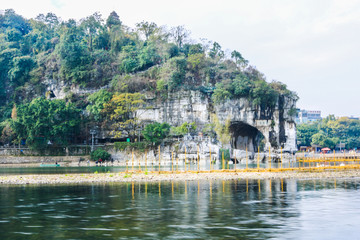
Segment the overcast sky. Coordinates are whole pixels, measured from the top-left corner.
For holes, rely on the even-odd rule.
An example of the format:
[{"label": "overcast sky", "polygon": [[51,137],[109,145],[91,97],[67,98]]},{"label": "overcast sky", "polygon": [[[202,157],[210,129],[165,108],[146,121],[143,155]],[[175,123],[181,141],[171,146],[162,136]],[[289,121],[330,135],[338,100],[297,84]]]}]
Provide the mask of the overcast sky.
[{"label": "overcast sky", "polygon": [[360,0],[225,0],[219,1],[207,0],[184,0],[180,1],[162,0],[103,0],[99,1],[83,0],[1,0],[0,9],[12,8],[19,14],[27,18],[34,18],[40,13],[52,12],[64,20],[71,18],[78,20],[99,11],[106,19],[111,11],[116,11],[124,24],[134,28],[136,22],[146,21],[154,22],[158,25],[176,26],[183,25],[191,31],[193,39],[198,40],[202,38],[218,42],[224,49],[237,50],[253,65],[266,75],[268,81],[277,80],[287,84],[290,89],[297,92],[300,98],[297,106],[302,109],[313,110],[322,110],[322,117],[332,114],[339,116],[360,116],[360,60]]}]

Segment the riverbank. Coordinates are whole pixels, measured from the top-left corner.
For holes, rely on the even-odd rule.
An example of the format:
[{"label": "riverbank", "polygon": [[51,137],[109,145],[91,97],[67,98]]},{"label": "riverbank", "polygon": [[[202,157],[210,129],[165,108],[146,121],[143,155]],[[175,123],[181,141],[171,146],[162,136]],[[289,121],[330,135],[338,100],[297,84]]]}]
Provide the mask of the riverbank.
[{"label": "riverbank", "polygon": [[162,173],[160,174],[156,172],[146,173],[103,173],[81,174],[63,174],[41,175],[22,175],[0,176],[0,184],[20,185],[31,184],[41,185],[52,184],[82,184],[105,183],[138,182],[176,181],[185,181],[208,180],[236,180],[247,179],[251,180],[276,179],[311,179],[356,178],[360,177],[360,171],[354,170],[350,170],[348,171],[335,171],[313,172],[227,172],[197,173]]}]

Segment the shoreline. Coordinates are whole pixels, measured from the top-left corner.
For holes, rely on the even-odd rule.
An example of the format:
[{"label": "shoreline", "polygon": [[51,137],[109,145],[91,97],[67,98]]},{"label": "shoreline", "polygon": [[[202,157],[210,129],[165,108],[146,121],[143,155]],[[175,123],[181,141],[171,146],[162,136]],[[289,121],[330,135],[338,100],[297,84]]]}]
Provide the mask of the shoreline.
[{"label": "shoreline", "polygon": [[230,172],[193,173],[192,172],[184,173],[163,173],[159,174],[158,172],[140,173],[128,173],[124,172],[118,173],[105,173],[75,174],[68,174],[20,175],[14,175],[0,176],[0,185],[55,185],[59,184],[63,185],[82,184],[106,184],[117,183],[140,182],[182,181],[213,180],[255,180],[278,179],[296,179],[300,180],[313,179],[353,178],[360,178],[360,171],[356,170],[348,170],[346,171],[333,171],[311,172]]}]

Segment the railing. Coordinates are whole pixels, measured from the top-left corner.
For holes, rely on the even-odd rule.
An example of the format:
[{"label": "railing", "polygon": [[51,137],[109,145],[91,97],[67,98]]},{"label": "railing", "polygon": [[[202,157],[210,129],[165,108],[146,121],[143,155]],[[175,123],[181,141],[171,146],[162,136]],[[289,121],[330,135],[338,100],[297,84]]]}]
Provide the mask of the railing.
[{"label": "railing", "polygon": [[178,173],[193,173],[216,172],[272,172],[295,171],[299,172],[304,171],[310,171],[314,172],[325,171],[341,170],[360,169],[360,156],[350,155],[330,157],[314,158],[302,158],[300,157],[291,159],[285,162],[284,163],[282,153],[280,156],[280,161],[276,162],[271,162],[271,153],[266,157],[266,161],[260,163],[259,152],[256,161],[249,162],[248,156],[246,153],[246,160],[245,164],[239,164],[235,155],[234,161],[224,160],[224,154],[216,165],[211,156],[211,149],[209,157],[201,159],[199,153],[199,149],[198,149],[195,160],[191,163],[185,150],[185,158],[183,159],[176,158],[174,152],[171,152],[171,161],[162,159],[160,148],[159,146],[158,157],[149,161],[145,152],[145,159],[135,159],[133,152],[131,159],[126,161],[126,172],[141,172]]}]

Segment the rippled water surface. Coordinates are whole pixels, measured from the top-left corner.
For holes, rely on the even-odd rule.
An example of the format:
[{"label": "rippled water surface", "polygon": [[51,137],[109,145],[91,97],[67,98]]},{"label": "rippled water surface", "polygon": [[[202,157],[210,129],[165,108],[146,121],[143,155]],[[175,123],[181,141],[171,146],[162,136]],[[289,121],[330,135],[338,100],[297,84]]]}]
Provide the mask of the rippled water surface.
[{"label": "rippled water surface", "polygon": [[333,180],[279,180],[247,181],[243,180],[231,181],[199,181],[148,183],[127,183],[108,185],[36,186],[0,186],[0,239],[207,239],[357,239],[360,233],[360,179]]}]

